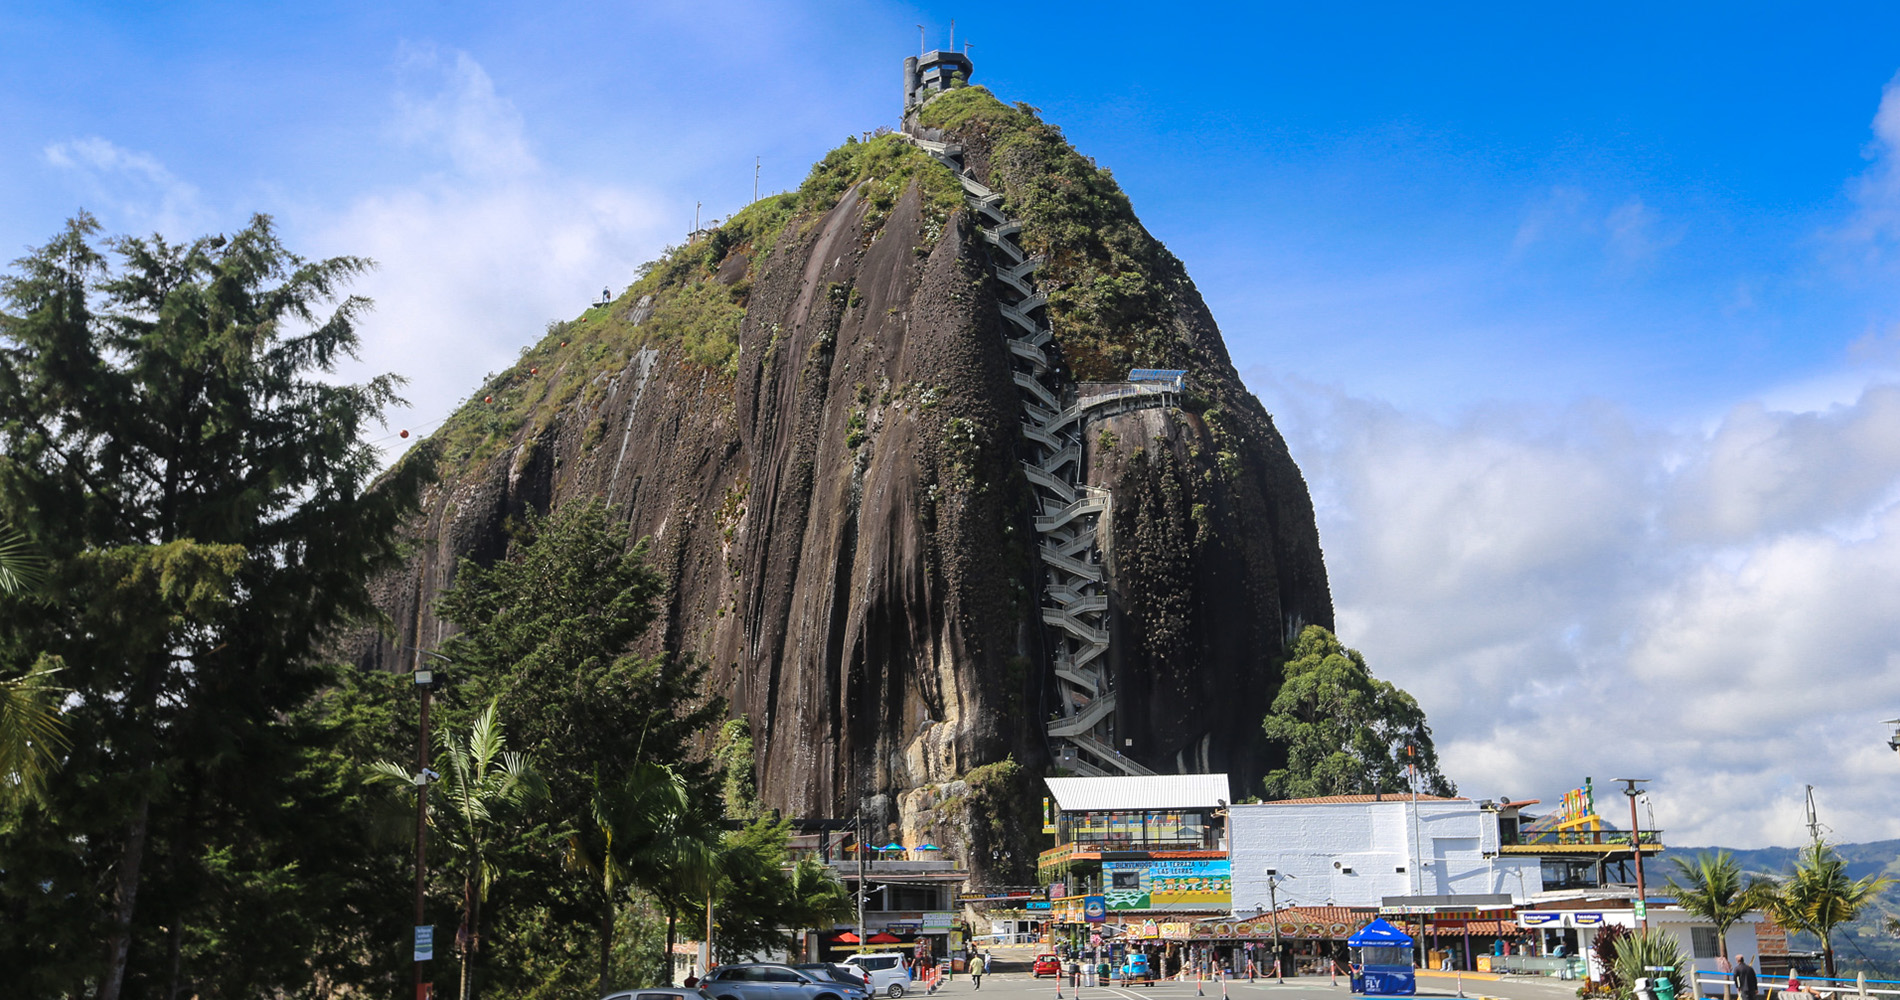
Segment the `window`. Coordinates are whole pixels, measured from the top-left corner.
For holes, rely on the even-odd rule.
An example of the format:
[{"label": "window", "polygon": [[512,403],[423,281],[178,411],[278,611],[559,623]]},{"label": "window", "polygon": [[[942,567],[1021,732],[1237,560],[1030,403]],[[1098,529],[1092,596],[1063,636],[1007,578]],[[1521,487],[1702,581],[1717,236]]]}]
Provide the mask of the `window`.
[{"label": "window", "polygon": [[773,983],[801,983],[805,981],[799,974],[792,970],[780,968],[764,968],[761,977],[763,981]]},{"label": "window", "polygon": [[714,978],[719,981],[742,981],[746,979],[746,974],[749,970],[745,967],[729,967],[718,970]]},{"label": "window", "polygon": [[669,993],[652,992],[648,993],[640,993],[637,1000],[682,1000],[682,995],[677,993]]},{"label": "window", "polygon": [[1719,942],[1714,927],[1691,927],[1693,959],[1707,959],[1719,957]]}]

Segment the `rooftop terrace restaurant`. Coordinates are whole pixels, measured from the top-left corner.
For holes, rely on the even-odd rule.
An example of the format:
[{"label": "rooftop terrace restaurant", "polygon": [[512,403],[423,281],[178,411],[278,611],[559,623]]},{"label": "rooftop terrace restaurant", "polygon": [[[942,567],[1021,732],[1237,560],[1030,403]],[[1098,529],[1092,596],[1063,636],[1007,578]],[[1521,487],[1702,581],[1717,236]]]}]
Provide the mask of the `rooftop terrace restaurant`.
[{"label": "rooftop terrace restaurant", "polygon": [[[1050,796],[1045,802],[1045,832],[1055,834],[1056,846],[1039,856],[1039,875],[1050,884],[1052,945],[1078,947],[1098,929],[1106,936],[1125,943],[1109,950],[1118,956],[1122,947],[1143,947],[1159,959],[1165,946],[1135,944],[1140,926],[1162,919],[1191,921],[1202,916],[1227,916],[1231,910],[1231,881],[1225,829],[1229,784],[1226,774],[1046,778]],[[1088,921],[1085,903],[1099,897],[1103,920]]]}]

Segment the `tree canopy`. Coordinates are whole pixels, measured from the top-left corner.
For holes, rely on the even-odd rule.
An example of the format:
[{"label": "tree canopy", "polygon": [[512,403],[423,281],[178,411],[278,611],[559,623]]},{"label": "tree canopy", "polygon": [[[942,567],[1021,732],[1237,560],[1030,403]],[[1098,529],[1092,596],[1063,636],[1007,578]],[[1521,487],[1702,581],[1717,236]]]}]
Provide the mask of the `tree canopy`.
[{"label": "tree canopy", "polygon": [[308,939],[298,907],[319,877],[324,831],[287,837],[324,798],[300,782],[303,737],[291,713],[332,677],[316,652],[338,629],[374,614],[366,583],[397,557],[396,527],[411,513],[429,461],[407,463],[369,490],[379,464],[365,433],[397,399],[393,375],[349,385],[329,377],[336,362],[355,353],[355,321],[369,303],[342,291],[370,262],[346,256],[310,262],[287,250],[264,215],[237,233],[174,244],[160,237],[100,239],[98,223],[83,214],[0,278],[0,517],[45,563],[32,595],[0,593],[0,682],[17,687],[37,667],[57,659],[66,749],[42,800],[16,806],[0,818],[0,963],[15,973],[23,995],[249,993],[307,977],[306,956],[281,942]]},{"label": "tree canopy", "polygon": [[1285,763],[1267,774],[1264,791],[1269,799],[1355,794],[1411,792],[1413,787],[1408,767],[1415,766],[1420,794],[1455,795],[1455,786],[1440,772],[1426,717],[1410,694],[1372,675],[1361,653],[1343,646],[1331,632],[1319,626],[1307,626],[1302,632],[1284,669],[1282,686],[1262,724],[1272,747],[1282,755]]}]

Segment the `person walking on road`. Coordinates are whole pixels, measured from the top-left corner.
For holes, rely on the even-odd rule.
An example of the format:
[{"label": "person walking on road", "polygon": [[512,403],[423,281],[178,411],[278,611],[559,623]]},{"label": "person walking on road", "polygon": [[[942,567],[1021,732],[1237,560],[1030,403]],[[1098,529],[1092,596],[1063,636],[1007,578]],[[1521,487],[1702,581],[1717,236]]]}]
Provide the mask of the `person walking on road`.
[{"label": "person walking on road", "polygon": [[1733,978],[1740,1000],[1759,1000],[1759,989],[1757,973],[1747,962],[1745,956],[1738,958],[1734,968]]},{"label": "person walking on road", "polygon": [[980,952],[974,954],[967,966],[975,989],[980,990],[982,977],[986,968],[984,956]]}]

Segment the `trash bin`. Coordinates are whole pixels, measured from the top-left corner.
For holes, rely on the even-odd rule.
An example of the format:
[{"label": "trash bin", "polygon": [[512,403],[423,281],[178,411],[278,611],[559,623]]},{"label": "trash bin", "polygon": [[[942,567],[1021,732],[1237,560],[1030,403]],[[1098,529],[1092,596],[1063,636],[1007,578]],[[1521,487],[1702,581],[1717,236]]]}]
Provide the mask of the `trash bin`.
[{"label": "trash bin", "polygon": [[1636,1000],[1658,1000],[1652,985],[1652,980],[1646,977],[1636,979],[1632,985],[1632,990]]},{"label": "trash bin", "polygon": [[1675,986],[1672,979],[1667,976],[1661,976],[1652,980],[1652,990],[1657,1000],[1675,1000],[1676,996]]}]

